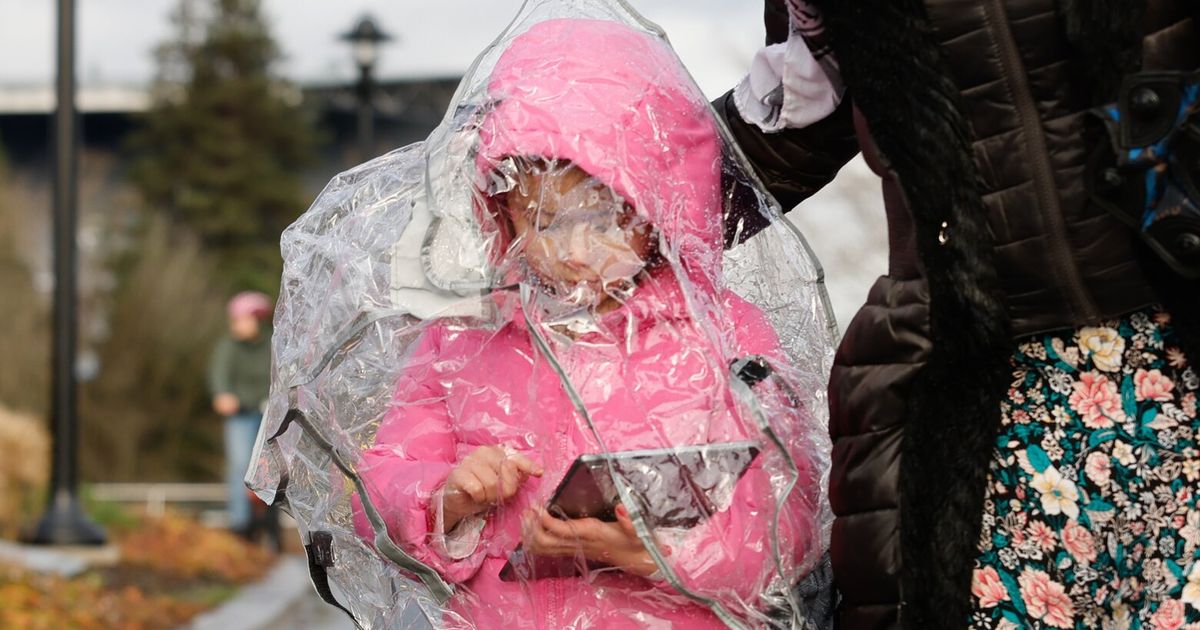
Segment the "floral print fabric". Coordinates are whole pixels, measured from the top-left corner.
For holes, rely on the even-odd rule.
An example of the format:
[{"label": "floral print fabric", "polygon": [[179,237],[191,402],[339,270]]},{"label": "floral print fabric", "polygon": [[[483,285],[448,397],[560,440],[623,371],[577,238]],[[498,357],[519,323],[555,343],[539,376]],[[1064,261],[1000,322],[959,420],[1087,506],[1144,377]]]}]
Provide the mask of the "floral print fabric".
[{"label": "floral print fabric", "polygon": [[972,628],[1009,628],[1200,629],[1200,452],[1197,401],[1200,377],[1183,352],[1165,311],[1148,310],[1111,322],[1065,334],[1040,337],[1020,344],[1013,359],[1013,380],[1005,400],[985,498],[979,554],[973,575]]}]

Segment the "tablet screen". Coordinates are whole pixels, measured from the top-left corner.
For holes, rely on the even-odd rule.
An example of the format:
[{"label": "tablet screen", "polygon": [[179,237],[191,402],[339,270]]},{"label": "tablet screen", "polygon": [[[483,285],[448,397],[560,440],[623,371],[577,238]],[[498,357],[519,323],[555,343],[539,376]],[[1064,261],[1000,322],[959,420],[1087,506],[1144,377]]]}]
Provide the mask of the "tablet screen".
[{"label": "tablet screen", "polygon": [[689,528],[728,505],[735,485],[760,450],[756,442],[735,442],[670,448],[583,455],[576,460],[556,490],[547,507],[552,514],[565,519],[592,517],[613,522],[618,496],[612,475],[619,475],[627,484],[652,528],[665,527]]},{"label": "tablet screen", "polygon": [[[750,466],[760,449],[758,442],[746,441],[669,448],[582,455],[576,459],[556,489],[547,507],[550,513],[562,519],[595,518],[606,521],[616,521],[615,508],[619,500],[613,476],[618,475],[624,480],[651,528],[692,528],[710,516],[728,507],[737,482]],[[499,575],[506,581],[516,580],[518,571],[525,579],[579,575],[578,561],[574,558],[556,559],[532,557],[517,548]]]}]

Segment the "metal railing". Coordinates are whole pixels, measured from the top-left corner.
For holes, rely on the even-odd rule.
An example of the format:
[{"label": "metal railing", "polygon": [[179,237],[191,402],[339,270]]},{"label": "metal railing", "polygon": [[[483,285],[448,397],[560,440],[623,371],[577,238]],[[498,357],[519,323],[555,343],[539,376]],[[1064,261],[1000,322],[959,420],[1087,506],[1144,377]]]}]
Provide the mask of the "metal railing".
[{"label": "metal railing", "polygon": [[219,483],[97,483],[89,485],[89,494],[94,500],[130,504],[143,504],[146,514],[153,516],[162,516],[168,504],[198,505],[203,504],[218,504],[223,507],[227,500],[225,484]]}]

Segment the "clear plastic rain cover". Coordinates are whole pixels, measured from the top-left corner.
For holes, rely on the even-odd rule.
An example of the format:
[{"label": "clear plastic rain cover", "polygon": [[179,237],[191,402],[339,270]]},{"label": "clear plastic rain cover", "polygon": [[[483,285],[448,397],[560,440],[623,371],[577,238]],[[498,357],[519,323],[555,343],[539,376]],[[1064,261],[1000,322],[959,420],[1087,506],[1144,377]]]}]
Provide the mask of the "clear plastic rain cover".
[{"label": "clear plastic rain cover", "polygon": [[285,265],[275,322],[273,390],[247,483],[266,501],[281,501],[299,524],[319,590],[367,628],[815,628],[813,576],[822,573],[831,517],[825,492],[829,452],[824,394],[835,334],[819,267],[799,233],[783,220],[662,33],[619,0],[528,0],[511,26],[481,55],[463,80],[445,119],[427,140],[386,154],[337,176],[281,240]]}]

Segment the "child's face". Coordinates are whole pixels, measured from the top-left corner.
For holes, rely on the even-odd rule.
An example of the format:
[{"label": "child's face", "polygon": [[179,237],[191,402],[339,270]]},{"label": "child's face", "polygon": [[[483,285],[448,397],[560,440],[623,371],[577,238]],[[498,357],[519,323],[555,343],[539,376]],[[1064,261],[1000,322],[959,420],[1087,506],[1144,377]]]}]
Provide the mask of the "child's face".
[{"label": "child's face", "polygon": [[521,252],[533,272],[559,295],[577,304],[596,305],[614,292],[631,287],[635,277],[642,271],[653,248],[651,225],[640,217],[609,188],[578,167],[561,165],[553,168],[530,166],[518,170],[515,187],[507,193],[506,202],[514,236],[514,248]]}]

